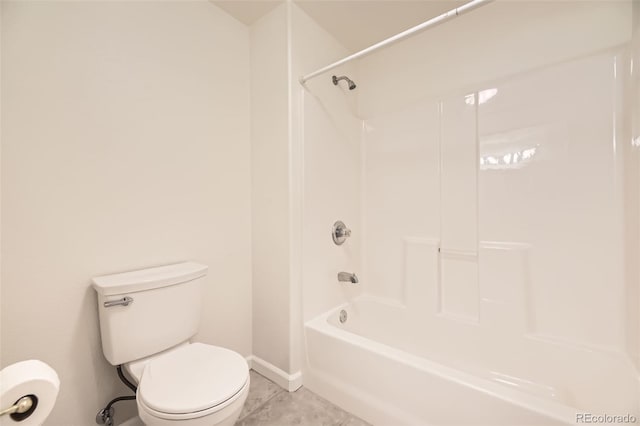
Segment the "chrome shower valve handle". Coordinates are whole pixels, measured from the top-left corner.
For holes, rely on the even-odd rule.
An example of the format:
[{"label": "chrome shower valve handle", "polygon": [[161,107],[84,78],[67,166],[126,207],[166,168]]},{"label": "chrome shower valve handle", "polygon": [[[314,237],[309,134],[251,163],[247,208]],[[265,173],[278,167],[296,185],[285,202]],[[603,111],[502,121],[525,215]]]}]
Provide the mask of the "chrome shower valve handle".
[{"label": "chrome shower valve handle", "polygon": [[332,235],[333,242],[337,245],[341,245],[345,242],[347,238],[351,236],[351,230],[347,228],[345,224],[341,221],[336,221],[333,226]]}]

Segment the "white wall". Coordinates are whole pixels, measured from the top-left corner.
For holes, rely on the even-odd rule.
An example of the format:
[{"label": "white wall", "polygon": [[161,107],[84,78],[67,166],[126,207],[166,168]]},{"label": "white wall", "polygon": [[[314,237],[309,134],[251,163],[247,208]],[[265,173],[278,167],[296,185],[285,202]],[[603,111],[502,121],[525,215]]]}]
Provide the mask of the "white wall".
[{"label": "white wall", "polygon": [[47,426],[81,426],[93,424],[96,412],[114,396],[127,393],[117,382],[115,371],[102,357],[94,292],[90,287],[91,276],[187,260],[202,262],[210,267],[201,328],[196,340],[229,347],[245,355],[251,354],[251,299],[249,95],[249,37],[247,28],[207,2],[2,2],[2,366],[27,358],[39,358],[54,367],[61,377],[61,393]]},{"label": "white wall", "polygon": [[[350,64],[307,82],[305,90],[297,81],[294,85],[295,103],[297,107],[297,133],[301,147],[301,161],[303,165],[302,242],[302,317],[305,321],[352,298],[361,292],[366,283],[363,279],[360,254],[361,242],[363,237],[360,214],[361,194],[360,190],[361,170],[360,146],[362,121],[354,115],[358,89],[349,92],[344,81],[337,87],[332,83],[331,74],[346,75],[359,84],[355,64]],[[346,56],[349,52],[294,3],[293,8],[293,58],[295,79],[331,62]],[[342,246],[336,246],[331,237],[332,225],[337,220],[342,220],[352,231],[352,236]],[[362,281],[358,285],[337,282],[337,273],[342,271],[356,273]]]},{"label": "white wall", "polygon": [[0,4],[0,366],[4,366],[2,352],[2,339],[1,335],[2,325],[2,269],[2,229],[1,225],[2,221],[2,179],[2,155],[1,157],[2,149],[2,93],[2,63],[3,61],[1,51],[2,53],[2,15],[3,17],[2,8]]},{"label": "white wall", "polygon": [[253,325],[253,350],[255,356],[288,373],[293,372],[290,368],[290,253],[289,131],[288,60],[287,5],[283,4],[251,25],[251,150],[252,180]]},{"label": "white wall", "polygon": [[[640,372],[640,215],[640,73],[635,67],[630,75],[626,107],[630,109],[630,135],[627,135],[630,143],[625,144],[625,172],[626,200],[625,211],[628,234],[627,242],[627,287],[626,292],[628,326],[626,339],[628,351],[635,362],[636,367]],[[631,53],[634,63],[640,62],[640,3],[633,2],[633,30],[631,48]]]},{"label": "white wall", "polygon": [[[337,272],[343,270],[359,272],[359,237],[360,121],[354,118],[356,94],[333,86],[329,75],[305,92],[298,80],[299,76],[325,63],[345,55],[347,51],[296,5],[290,2],[281,5],[251,26],[251,93],[253,290],[253,348],[257,363],[264,361],[274,365],[291,379],[301,370],[301,321],[342,302],[345,296],[360,293],[360,287],[342,285],[337,282]],[[353,228],[356,237],[342,247],[334,247],[330,235],[331,225],[340,217]],[[356,79],[353,65],[343,70]],[[307,115],[307,108],[324,110],[318,114],[314,111]]]}]

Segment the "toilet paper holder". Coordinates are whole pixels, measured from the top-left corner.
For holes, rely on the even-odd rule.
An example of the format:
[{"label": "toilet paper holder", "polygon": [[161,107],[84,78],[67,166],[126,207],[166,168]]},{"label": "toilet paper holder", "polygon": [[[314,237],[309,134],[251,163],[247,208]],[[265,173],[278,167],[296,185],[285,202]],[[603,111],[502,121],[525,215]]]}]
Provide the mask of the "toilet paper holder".
[{"label": "toilet paper holder", "polygon": [[27,395],[20,398],[11,406],[5,409],[0,410],[0,416],[6,415],[10,415],[14,420],[19,421],[23,420],[30,416],[34,412],[37,405],[37,397],[34,395]]}]

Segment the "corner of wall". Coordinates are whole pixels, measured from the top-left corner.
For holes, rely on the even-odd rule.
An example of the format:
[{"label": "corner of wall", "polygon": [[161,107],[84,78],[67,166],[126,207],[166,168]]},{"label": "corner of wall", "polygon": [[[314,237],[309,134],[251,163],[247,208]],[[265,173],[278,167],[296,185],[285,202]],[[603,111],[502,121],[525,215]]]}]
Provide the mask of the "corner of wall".
[{"label": "corner of wall", "polygon": [[295,373],[289,374],[276,366],[256,356],[252,356],[246,357],[249,367],[278,385],[289,392],[294,392],[302,386],[302,375],[301,371],[296,371]]},{"label": "corner of wall", "polygon": [[252,260],[253,292],[252,296],[253,356],[282,371],[288,370],[290,363],[290,288],[291,284],[290,257],[291,248],[290,233],[291,226],[289,165],[290,161],[289,132],[288,58],[287,3],[283,3],[253,24],[250,29],[251,118],[252,246]]}]

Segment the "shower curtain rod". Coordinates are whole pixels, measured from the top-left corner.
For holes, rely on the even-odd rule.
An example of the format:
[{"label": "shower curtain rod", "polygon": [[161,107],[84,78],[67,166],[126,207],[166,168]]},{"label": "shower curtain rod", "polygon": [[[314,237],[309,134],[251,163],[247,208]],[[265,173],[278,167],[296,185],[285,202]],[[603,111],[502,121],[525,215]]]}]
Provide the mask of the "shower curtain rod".
[{"label": "shower curtain rod", "polygon": [[300,77],[299,82],[304,85],[309,80],[346,63],[369,54],[379,49],[387,46],[439,24],[454,18],[488,3],[494,0],[473,0],[468,3],[444,13],[377,43],[335,62],[306,75]]}]

